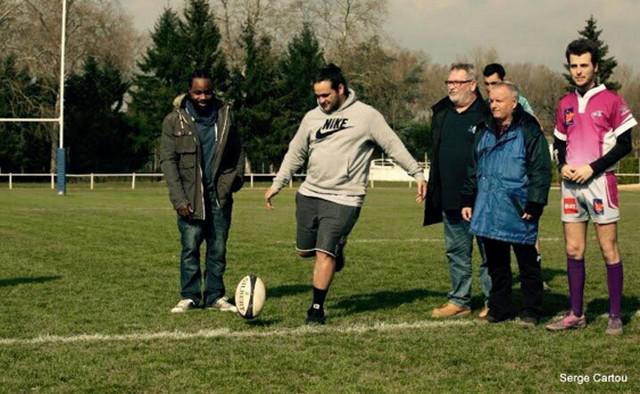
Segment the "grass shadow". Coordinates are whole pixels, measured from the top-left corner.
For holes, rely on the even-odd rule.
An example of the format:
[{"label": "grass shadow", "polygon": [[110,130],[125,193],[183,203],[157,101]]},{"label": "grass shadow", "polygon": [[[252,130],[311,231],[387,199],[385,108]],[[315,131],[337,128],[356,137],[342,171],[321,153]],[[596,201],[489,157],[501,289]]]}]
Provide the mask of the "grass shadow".
[{"label": "grass shadow", "polygon": [[[561,312],[568,310],[568,299],[566,295],[552,292],[545,291],[543,294],[542,313],[543,311],[542,318],[546,317],[553,318]],[[518,284],[518,286],[513,288],[512,298],[515,312],[519,312],[524,304],[523,296]]]},{"label": "grass shadow", "polygon": [[360,294],[356,294],[343,298],[330,307],[333,310],[340,309],[344,311],[339,314],[350,314],[382,309],[389,309],[397,307],[403,304],[411,303],[417,300],[432,297],[446,297],[446,293],[439,291],[432,291],[424,289],[412,289],[401,291],[381,291],[372,293]]},{"label": "grass shadow", "polygon": [[[598,298],[592,300],[587,304],[585,313],[588,320],[593,320],[597,318],[601,315],[609,313],[609,298]],[[626,323],[636,312],[640,307],[640,303],[636,297],[631,297],[623,296],[622,300],[621,311],[623,317],[623,321]]]},{"label": "grass shadow", "polygon": [[25,284],[38,284],[61,279],[63,276],[39,276],[37,277],[24,277],[8,278],[0,279],[0,288],[5,287],[15,286]]},{"label": "grass shadow", "polygon": [[[559,275],[566,278],[566,270],[551,268],[546,268],[542,267],[542,276],[543,280],[547,282],[551,282],[555,277]],[[520,279],[519,274],[515,270],[513,278],[513,284],[515,285],[520,283]]]},{"label": "grass shadow", "polygon": [[553,279],[557,276],[567,277],[566,276],[567,274],[565,269],[548,268],[543,266],[542,269],[542,277],[544,281],[549,282],[553,281]]},{"label": "grass shadow", "polygon": [[257,327],[268,327],[272,326],[281,322],[281,319],[273,319],[275,318],[263,319],[259,317],[251,320],[247,320],[246,323],[248,326]]},{"label": "grass shadow", "polygon": [[279,298],[294,295],[311,291],[311,284],[292,284],[290,285],[284,285],[273,287],[267,288],[267,298]]}]

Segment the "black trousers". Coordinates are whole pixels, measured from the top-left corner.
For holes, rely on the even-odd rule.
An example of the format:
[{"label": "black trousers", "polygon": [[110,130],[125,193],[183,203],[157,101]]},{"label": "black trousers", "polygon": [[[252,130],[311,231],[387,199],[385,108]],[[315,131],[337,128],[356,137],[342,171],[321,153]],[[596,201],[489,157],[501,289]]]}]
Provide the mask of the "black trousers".
[{"label": "black trousers", "polygon": [[512,285],[511,256],[510,252],[512,247],[516,256],[519,268],[521,289],[524,300],[523,308],[521,313],[523,316],[538,317],[542,314],[543,284],[540,264],[537,260],[537,253],[534,245],[516,244],[487,238],[483,238],[489,273],[492,283],[489,300],[490,315],[497,320],[505,320],[515,316],[512,304]]}]

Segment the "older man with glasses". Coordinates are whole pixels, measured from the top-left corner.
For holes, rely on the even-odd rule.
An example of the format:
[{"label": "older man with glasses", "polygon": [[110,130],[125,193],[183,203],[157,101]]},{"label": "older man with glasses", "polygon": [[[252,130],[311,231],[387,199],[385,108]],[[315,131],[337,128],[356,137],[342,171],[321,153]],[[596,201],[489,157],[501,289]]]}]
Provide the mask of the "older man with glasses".
[{"label": "older man with glasses", "polygon": [[[461,218],[462,201],[461,196],[461,187],[465,179],[470,150],[474,142],[475,125],[479,123],[488,112],[487,104],[478,91],[476,75],[473,65],[461,63],[451,65],[446,84],[448,95],[432,107],[432,132],[433,144],[429,180],[425,206],[424,225],[443,222],[445,246],[452,288],[448,294],[448,301],[432,311],[432,318],[448,318],[469,315],[471,310],[472,259],[473,237],[469,231],[469,223]],[[482,262],[480,266],[480,281],[485,303],[478,317],[484,319],[488,315],[487,302],[491,286],[491,280],[488,273],[482,245],[478,242]]]}]

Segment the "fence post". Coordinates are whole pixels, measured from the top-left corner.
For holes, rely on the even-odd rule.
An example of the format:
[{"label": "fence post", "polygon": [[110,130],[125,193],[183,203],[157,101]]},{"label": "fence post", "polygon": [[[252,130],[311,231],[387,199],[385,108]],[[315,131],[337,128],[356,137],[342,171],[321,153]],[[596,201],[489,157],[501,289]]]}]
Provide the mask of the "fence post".
[{"label": "fence post", "polygon": [[94,173],[91,173],[90,176],[90,190],[94,190]]},{"label": "fence post", "polygon": [[51,181],[51,189],[53,190],[55,189],[54,174],[55,173],[51,173],[50,175]]},{"label": "fence post", "polygon": [[374,182],[374,180],[372,179],[370,179],[370,187],[373,188],[375,187]]},{"label": "fence post", "polygon": [[132,190],[135,190],[136,177],[136,173],[134,172],[132,175],[132,184],[131,186]]},{"label": "fence post", "polygon": [[293,188],[293,177],[291,177],[289,183],[289,188]]},{"label": "fence post", "polygon": [[252,188],[253,190],[254,186],[254,177],[253,173],[251,174],[250,175],[250,188]]},{"label": "fence post", "polygon": [[12,180],[12,173],[9,173],[9,189],[11,190],[13,189]]}]

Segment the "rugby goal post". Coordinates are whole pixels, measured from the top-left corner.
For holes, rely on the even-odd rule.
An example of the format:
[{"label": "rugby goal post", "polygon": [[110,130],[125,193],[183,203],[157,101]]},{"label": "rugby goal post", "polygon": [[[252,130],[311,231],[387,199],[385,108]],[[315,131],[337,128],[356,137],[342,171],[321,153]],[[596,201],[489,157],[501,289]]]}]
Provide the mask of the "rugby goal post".
[{"label": "rugby goal post", "polygon": [[61,58],[60,63],[59,90],[60,110],[58,118],[0,118],[0,122],[7,122],[24,123],[31,122],[52,123],[59,122],[59,146],[56,152],[56,190],[58,195],[65,195],[66,191],[66,175],[65,160],[64,137],[64,96],[65,74],[65,56],[66,32],[67,0],[61,0],[62,6],[61,34],[60,45]]}]

